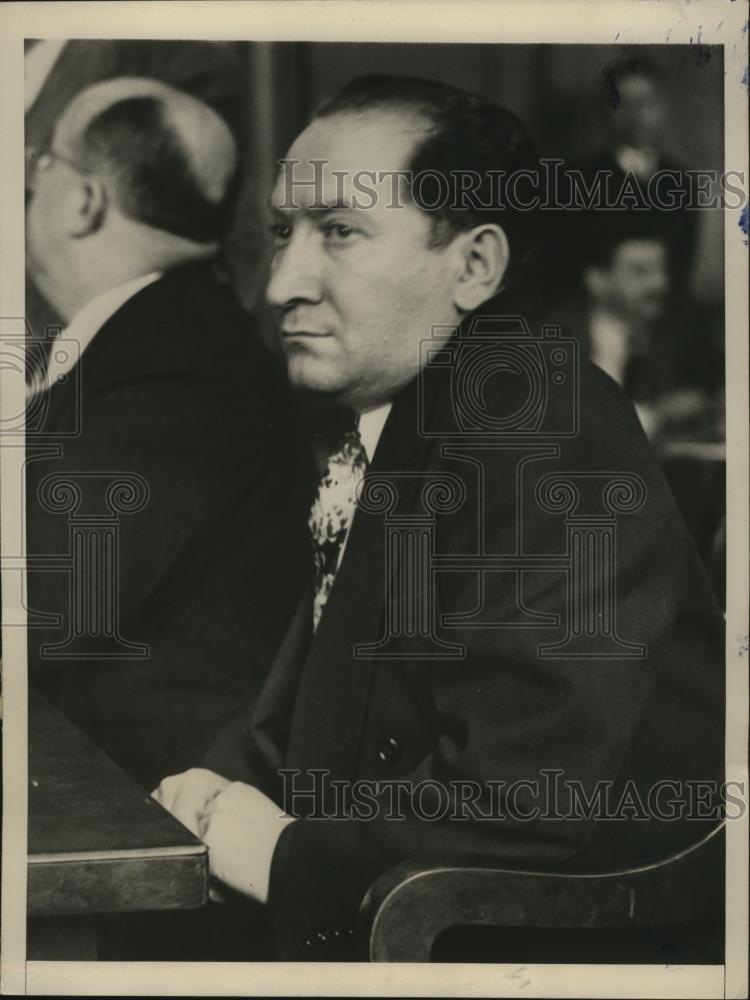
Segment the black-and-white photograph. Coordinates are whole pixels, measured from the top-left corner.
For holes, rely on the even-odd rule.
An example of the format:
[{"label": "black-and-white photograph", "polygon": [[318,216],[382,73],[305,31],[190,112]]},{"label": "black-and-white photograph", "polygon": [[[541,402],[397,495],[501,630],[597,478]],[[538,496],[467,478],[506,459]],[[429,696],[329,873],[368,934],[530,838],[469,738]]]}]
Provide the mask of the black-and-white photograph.
[{"label": "black-and-white photograph", "polygon": [[[316,969],[424,968],[427,979],[379,986],[379,993],[440,993],[440,968],[456,977],[455,995],[472,995],[461,972],[481,965],[490,995],[623,995],[598,966],[632,975],[643,996],[747,996],[747,861],[730,863],[747,848],[747,513],[747,350],[747,69],[747,4],[611,4],[611,37],[586,31],[586,3],[568,4],[581,30],[555,40],[542,27],[506,37],[482,5],[480,38],[432,37],[429,18],[458,13],[459,4],[405,4],[424,31],[358,37],[344,13],[398,17],[388,3],[310,5],[341,21],[343,34],[252,30],[260,8],[308,5],[235,4],[218,36],[206,4],[152,4],[166,21],[163,31],[59,30],[50,4],[46,31],[19,30],[13,62],[23,150],[8,154],[6,276],[2,291],[3,665],[7,857],[18,764],[24,770],[26,832],[14,865],[3,865],[5,992],[74,991],[63,970],[85,967],[75,992],[95,994],[85,969],[124,969],[107,993],[132,992],[128,969],[161,968],[159,993],[181,995],[190,968],[213,976],[213,994],[232,993],[306,992]],[[634,30],[635,7],[672,15],[669,31]],[[19,989],[7,957],[18,935],[31,975]],[[534,968],[579,966],[580,989]],[[24,917],[6,930],[19,877]],[[499,2],[494,17],[521,20],[520,4]],[[274,987],[288,963],[317,963]]]}]

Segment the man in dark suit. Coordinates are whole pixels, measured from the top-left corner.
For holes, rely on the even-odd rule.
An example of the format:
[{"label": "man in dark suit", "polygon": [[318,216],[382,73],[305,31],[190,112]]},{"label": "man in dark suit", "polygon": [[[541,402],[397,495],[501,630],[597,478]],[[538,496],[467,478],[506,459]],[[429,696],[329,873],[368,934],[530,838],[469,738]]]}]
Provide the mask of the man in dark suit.
[{"label": "man in dark suit", "polygon": [[[360,418],[330,462],[310,518],[316,546],[316,593],[300,607],[256,707],[223,733],[201,767],[163,780],[155,797],[206,840],[216,881],[268,906],[281,959],[350,957],[354,923],[365,892],[378,876],[400,861],[478,855],[503,864],[593,870],[650,859],[700,836],[701,822],[663,822],[651,791],[668,778],[678,800],[685,780],[717,782],[723,770],[722,621],[702,569],[631,406],[612,380],[577,356],[573,343],[546,328],[530,268],[536,236],[534,214],[497,208],[491,192],[498,171],[534,170],[535,154],[520,122],[482,98],[431,81],[366,76],[343,89],[295,141],[273,194],[275,254],[268,298],[278,309],[291,378],[348,405]],[[548,796],[543,786],[553,771],[561,784]],[[469,177],[473,201],[456,201]],[[608,806],[583,808],[605,792]],[[630,821],[642,798],[643,821]]]},{"label": "man in dark suit", "polygon": [[197,99],[153,80],[123,77],[86,88],[68,105],[47,147],[29,151],[28,269],[68,326],[44,350],[34,345],[27,412],[27,487],[30,680],[147,788],[168,770],[186,766],[204,753],[221,726],[243,705],[255,698],[310,572],[307,526],[312,464],[286,378],[230,290],[213,272],[218,244],[231,220],[237,166],[234,139],[219,115]]}]

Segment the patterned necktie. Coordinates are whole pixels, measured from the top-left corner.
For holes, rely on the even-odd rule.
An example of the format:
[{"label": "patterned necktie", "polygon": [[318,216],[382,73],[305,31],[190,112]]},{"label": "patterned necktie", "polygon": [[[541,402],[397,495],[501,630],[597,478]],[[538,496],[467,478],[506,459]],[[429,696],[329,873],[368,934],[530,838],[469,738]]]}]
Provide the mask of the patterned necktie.
[{"label": "patterned necktie", "polygon": [[310,513],[309,522],[313,543],[315,571],[315,594],[313,614],[313,625],[316,630],[332,587],[342,551],[356,507],[356,490],[366,471],[367,458],[358,430],[354,429],[346,433],[335,453],[331,455],[326,471],[320,483],[317,496]]}]

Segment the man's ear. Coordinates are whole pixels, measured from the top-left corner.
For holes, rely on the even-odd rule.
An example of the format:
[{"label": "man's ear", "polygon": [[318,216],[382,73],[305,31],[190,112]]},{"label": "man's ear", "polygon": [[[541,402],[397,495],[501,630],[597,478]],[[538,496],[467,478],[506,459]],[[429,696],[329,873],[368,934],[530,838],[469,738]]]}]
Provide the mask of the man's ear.
[{"label": "man's ear", "polygon": [[107,194],[105,186],[99,178],[92,176],[83,176],[69,193],[65,207],[68,229],[71,236],[75,238],[82,238],[98,231],[103,224],[107,208]]},{"label": "man's ear", "polygon": [[510,258],[510,249],[504,230],[496,224],[484,224],[456,237],[456,246],[459,256],[459,272],[454,288],[454,303],[461,312],[471,312],[494,295],[500,286],[507,269]]}]

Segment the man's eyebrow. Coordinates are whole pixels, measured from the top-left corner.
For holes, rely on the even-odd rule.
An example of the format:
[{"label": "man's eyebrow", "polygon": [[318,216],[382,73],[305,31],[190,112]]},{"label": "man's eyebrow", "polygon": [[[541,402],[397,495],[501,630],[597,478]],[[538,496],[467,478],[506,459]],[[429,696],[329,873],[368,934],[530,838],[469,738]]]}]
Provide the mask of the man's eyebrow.
[{"label": "man's eyebrow", "polygon": [[299,211],[310,214],[321,214],[335,212],[354,211],[358,211],[358,206],[346,201],[339,199],[329,202],[324,200],[320,202],[314,202],[309,205],[302,205],[288,204],[284,201],[277,203],[269,198],[267,202],[268,210],[273,213],[282,214],[292,211]]},{"label": "man's eyebrow", "polygon": [[327,212],[346,211],[357,210],[353,203],[338,199],[331,202],[325,202],[321,204],[314,204],[307,206],[307,210],[313,212]]}]

